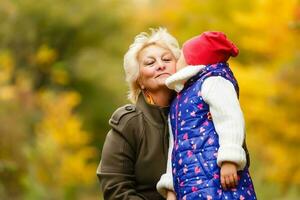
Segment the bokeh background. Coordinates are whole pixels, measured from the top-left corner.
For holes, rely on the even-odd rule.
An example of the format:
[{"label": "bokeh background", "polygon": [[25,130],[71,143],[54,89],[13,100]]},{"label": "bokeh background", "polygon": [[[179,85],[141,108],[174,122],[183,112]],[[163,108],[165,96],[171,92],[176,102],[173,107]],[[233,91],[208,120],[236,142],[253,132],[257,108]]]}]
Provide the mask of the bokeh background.
[{"label": "bokeh background", "polygon": [[300,193],[300,106],[300,0],[253,0],[249,1],[231,0],[89,0],[0,0],[0,195],[0,199],[26,199],[30,200],[51,199],[81,199],[85,200],[100,199],[101,193],[95,171],[100,159],[101,150],[108,128],[108,120],[115,109],[128,101],[126,97],[127,88],[122,69],[123,57],[135,35],[152,27],[163,26],[182,43],[187,39],[207,30],[223,31],[240,48],[240,55],[229,62],[240,84],[241,94],[240,99],[246,120],[247,140],[251,155],[251,170],[258,198],[264,200],[299,199]]}]

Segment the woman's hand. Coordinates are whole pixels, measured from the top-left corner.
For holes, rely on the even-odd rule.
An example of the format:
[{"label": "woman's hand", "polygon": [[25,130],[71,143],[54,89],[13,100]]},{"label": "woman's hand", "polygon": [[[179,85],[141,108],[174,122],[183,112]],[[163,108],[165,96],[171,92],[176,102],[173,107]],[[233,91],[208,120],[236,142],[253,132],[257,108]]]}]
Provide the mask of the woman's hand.
[{"label": "woman's hand", "polygon": [[170,190],[167,191],[167,196],[166,200],[176,200],[176,196],[174,192]]},{"label": "woman's hand", "polygon": [[221,184],[224,190],[231,189],[229,188],[234,188],[238,185],[237,168],[236,164],[232,162],[223,162],[222,164],[220,173],[221,177]]}]

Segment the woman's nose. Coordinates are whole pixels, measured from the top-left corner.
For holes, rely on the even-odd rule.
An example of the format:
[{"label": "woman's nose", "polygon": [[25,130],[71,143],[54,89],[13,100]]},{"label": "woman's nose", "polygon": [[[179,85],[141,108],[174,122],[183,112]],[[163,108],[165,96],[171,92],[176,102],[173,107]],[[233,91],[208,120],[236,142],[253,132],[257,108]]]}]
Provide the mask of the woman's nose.
[{"label": "woman's nose", "polygon": [[160,70],[164,70],[166,67],[164,62],[160,61],[158,61],[157,66],[157,68],[155,69]]}]

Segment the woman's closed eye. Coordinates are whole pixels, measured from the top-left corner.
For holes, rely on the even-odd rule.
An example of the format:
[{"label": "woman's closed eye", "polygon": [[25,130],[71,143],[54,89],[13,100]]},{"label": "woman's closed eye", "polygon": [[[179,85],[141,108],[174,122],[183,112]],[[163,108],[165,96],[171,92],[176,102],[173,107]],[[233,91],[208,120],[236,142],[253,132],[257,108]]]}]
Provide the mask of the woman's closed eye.
[{"label": "woman's closed eye", "polygon": [[153,59],[149,60],[146,60],[144,63],[145,66],[150,66],[154,64],[155,62],[155,60],[151,60]]},{"label": "woman's closed eye", "polygon": [[167,57],[163,57],[162,60],[162,61],[167,62],[173,61],[171,60],[173,59],[169,56],[165,56]]}]

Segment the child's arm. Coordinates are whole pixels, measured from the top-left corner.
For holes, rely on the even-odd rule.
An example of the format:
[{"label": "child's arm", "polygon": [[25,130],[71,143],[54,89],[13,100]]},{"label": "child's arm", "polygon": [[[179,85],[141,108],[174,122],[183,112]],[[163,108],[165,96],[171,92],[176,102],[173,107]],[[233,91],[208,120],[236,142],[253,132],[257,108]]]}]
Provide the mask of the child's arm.
[{"label": "child's arm", "polygon": [[172,167],[172,163],[171,159],[173,147],[174,146],[173,141],[173,135],[170,122],[170,118],[168,119],[169,133],[169,142],[168,157],[166,173],[162,175],[159,181],[156,186],[158,191],[162,196],[166,198],[169,191],[174,191],[173,182]]},{"label": "child's arm", "polygon": [[218,76],[214,76],[206,79],[203,84],[202,89],[202,94],[204,101],[208,103],[210,107],[210,110],[219,139],[220,148],[219,148],[217,160],[218,165],[221,167],[223,162],[227,161],[235,163],[237,166],[237,170],[243,170],[246,164],[246,155],[244,150],[242,146],[244,139],[244,120],[243,116],[237,96],[236,92],[232,83],[226,79],[222,77]]}]

